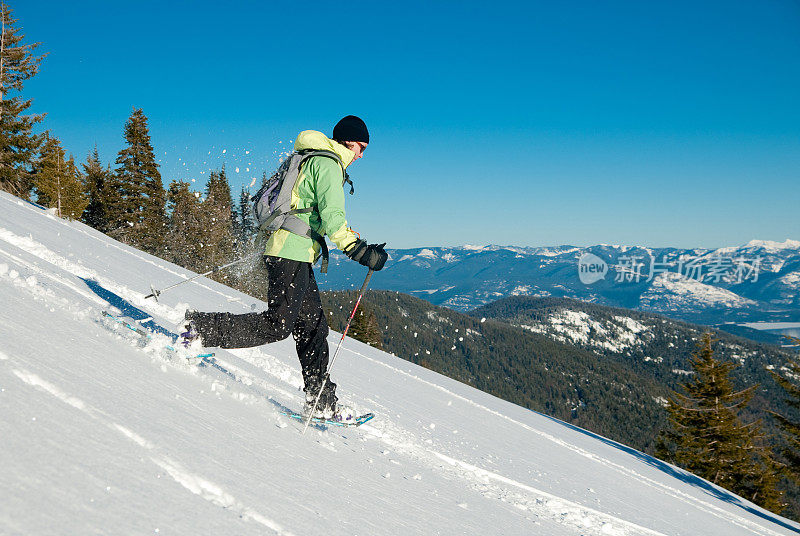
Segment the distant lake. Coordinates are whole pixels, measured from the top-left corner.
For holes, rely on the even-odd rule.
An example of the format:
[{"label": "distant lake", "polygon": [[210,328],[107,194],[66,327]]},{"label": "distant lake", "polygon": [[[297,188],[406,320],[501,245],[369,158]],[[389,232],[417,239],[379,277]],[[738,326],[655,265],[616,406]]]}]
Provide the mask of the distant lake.
[{"label": "distant lake", "polygon": [[751,323],[744,323],[739,325],[750,328],[773,333],[779,335],[788,335],[796,337],[800,337],[800,322],[755,322]]}]

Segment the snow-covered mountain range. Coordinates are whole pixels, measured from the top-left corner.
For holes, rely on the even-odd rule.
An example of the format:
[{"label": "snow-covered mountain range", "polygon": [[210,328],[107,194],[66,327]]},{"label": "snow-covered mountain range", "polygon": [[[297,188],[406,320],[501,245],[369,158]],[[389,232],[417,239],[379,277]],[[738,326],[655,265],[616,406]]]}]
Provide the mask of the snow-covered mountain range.
[{"label": "snow-covered mountain range", "polygon": [[[650,248],[612,245],[600,245],[589,247],[532,247],[472,246],[389,250],[390,258],[386,268],[374,277],[374,287],[408,293],[456,310],[469,310],[507,296],[520,295],[566,297],[606,305],[655,312],[694,322],[712,324],[766,321],[800,322],[800,241],[790,240],[781,243],[755,240],[742,246],[713,249]],[[320,278],[322,288],[334,290],[351,288],[359,278],[359,269],[341,255],[335,254],[329,276]]]},{"label": "snow-covered mountain range", "polygon": [[[123,245],[79,223],[62,220],[8,194],[0,193],[0,448],[0,534],[376,534],[708,535],[716,536],[797,534],[800,526],[679,469],[620,444],[546,416],[503,401],[418,366],[348,339],[334,370],[341,398],[360,409],[375,411],[377,418],[359,429],[312,428],[304,437],[300,425],[281,414],[282,409],[301,406],[301,381],[292,340],[252,349],[215,351],[215,357],[199,360],[185,350],[167,350],[168,335],[188,307],[239,312],[263,309],[264,303],[202,278],[163,295],[159,303],[144,299],[151,283],[162,287],[193,275],[176,266]],[[159,332],[148,341],[101,314],[105,310],[146,321]]]}]

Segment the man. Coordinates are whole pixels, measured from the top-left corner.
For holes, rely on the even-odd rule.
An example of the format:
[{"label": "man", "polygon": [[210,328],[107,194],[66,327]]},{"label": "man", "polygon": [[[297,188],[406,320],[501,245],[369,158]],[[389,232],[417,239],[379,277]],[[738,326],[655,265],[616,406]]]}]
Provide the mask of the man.
[{"label": "man", "polygon": [[[320,241],[280,228],[270,236],[265,248],[265,260],[268,270],[268,311],[261,313],[234,314],[187,311],[186,318],[189,322],[185,339],[192,340],[199,336],[204,346],[228,348],[252,347],[281,340],[293,334],[304,380],[307,414],[324,384],[315,417],[346,419],[345,411],[337,407],[336,386],[327,376],[329,350],[326,338],[329,330],[321,302],[312,267],[321,254]],[[292,193],[292,209],[314,208],[309,212],[296,215],[307,222],[316,237],[326,236],[350,258],[373,270],[381,270],[388,259],[382,245],[368,244],[349,228],[345,217],[343,184],[345,168],[363,156],[369,142],[369,133],[363,120],[353,115],[342,118],[334,127],[332,140],[318,131],[304,131],[299,134],[294,145],[295,151],[322,150],[335,153],[341,161],[325,156],[312,156],[305,160]]]}]

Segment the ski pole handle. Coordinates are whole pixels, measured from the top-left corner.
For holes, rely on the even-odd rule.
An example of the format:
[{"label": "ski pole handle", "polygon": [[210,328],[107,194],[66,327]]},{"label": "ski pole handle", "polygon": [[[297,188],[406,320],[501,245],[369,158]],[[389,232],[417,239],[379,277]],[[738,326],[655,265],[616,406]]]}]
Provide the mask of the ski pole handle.
[{"label": "ski pole handle", "polygon": [[365,279],[359,292],[359,298],[361,298],[365,292],[374,271],[373,269],[369,269],[368,273]]},{"label": "ski pole handle", "polygon": [[148,295],[143,298],[145,299],[149,299],[147,298],[153,297],[157,303],[158,301],[158,296],[160,295],[161,291],[157,290],[152,284],[150,286],[151,290],[151,294]]}]

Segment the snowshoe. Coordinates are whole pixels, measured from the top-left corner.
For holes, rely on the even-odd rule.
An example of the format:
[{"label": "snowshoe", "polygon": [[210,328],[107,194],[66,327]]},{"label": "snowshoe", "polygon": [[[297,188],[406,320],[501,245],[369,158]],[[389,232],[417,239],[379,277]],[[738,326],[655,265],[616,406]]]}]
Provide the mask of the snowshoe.
[{"label": "snowshoe", "polygon": [[341,423],[352,423],[356,421],[359,416],[354,409],[350,407],[345,405],[338,404],[331,419],[332,420]]}]

